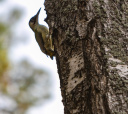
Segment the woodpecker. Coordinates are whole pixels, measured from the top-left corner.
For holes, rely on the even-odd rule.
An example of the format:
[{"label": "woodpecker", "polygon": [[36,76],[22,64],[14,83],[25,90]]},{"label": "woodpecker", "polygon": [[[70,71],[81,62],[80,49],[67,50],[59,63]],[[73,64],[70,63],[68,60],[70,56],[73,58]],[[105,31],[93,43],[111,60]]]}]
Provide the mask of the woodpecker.
[{"label": "woodpecker", "polygon": [[50,34],[49,35],[49,30],[46,26],[42,25],[41,26],[38,22],[38,18],[41,8],[40,8],[35,16],[32,17],[29,22],[29,25],[32,30],[35,34],[35,38],[42,52],[48,56],[50,56],[50,57],[53,61],[53,56],[55,56],[53,43],[52,42],[52,38]]}]

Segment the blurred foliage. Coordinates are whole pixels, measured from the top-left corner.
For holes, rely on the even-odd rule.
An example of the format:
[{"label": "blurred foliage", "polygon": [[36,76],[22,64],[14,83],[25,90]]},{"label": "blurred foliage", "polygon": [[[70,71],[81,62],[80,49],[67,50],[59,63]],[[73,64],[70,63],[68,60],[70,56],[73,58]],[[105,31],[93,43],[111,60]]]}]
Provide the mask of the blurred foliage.
[{"label": "blurred foliage", "polygon": [[[17,39],[18,39],[19,43],[21,40],[17,38],[16,36],[16,32],[13,32],[16,30],[15,26],[17,25],[16,24],[22,16],[22,10],[21,10],[18,8],[12,8],[8,14],[6,14],[2,15],[2,19],[0,14],[0,114],[25,114],[27,110],[33,106],[38,105],[42,103],[47,99],[50,98],[50,88],[51,84],[50,82],[48,73],[41,68],[36,67],[29,61],[25,59],[24,59],[17,63],[12,63],[14,62],[10,61],[8,53],[9,53],[10,49],[13,45]],[[1,1],[3,2],[4,1],[0,0],[1,3]]]},{"label": "blurred foliage", "polygon": [[18,37],[18,31],[19,33],[22,32],[17,30],[19,29],[17,29],[19,25],[16,24],[19,23],[22,16],[23,16],[23,12],[21,8],[16,6],[17,7],[9,8],[9,11],[5,12],[6,13],[1,13],[0,16],[1,17],[0,20],[0,33],[1,37],[0,39],[3,39],[3,43],[5,44],[3,44],[6,48],[10,48],[16,44],[20,43],[22,41],[24,41],[24,39],[27,39],[22,37],[24,35],[22,34],[21,36],[21,33]]},{"label": "blurred foliage", "polygon": [[[1,39],[0,41],[0,79],[1,81],[1,76],[3,76],[5,71],[7,70],[8,66],[8,61],[7,54],[7,50],[3,48]],[[1,26],[0,25],[0,27],[1,27]]]},{"label": "blurred foliage", "polygon": [[5,24],[1,23],[0,24],[0,33],[1,35],[6,32],[7,28]]},{"label": "blurred foliage", "polygon": [[11,11],[10,10],[9,20],[10,18],[9,22],[11,22],[11,24],[15,23],[22,17],[22,13],[21,9],[20,9],[17,7],[15,8]]},{"label": "blurred foliage", "polygon": [[[16,105],[9,106],[11,105],[8,105],[6,111],[13,114],[24,114],[26,111],[31,106],[37,105],[43,103],[46,99],[50,98],[50,88],[49,90],[50,83],[49,78],[47,72],[43,71],[41,68],[37,68],[32,65],[31,63],[26,60],[22,60],[22,61],[15,65],[14,65],[13,69],[9,72],[8,76],[4,77],[4,83],[1,83],[2,87],[1,89],[4,95],[8,96],[9,99],[13,100],[13,103],[11,103]],[[12,111],[12,106],[13,106],[13,110]]]},{"label": "blurred foliage", "polygon": [[5,0],[0,0],[0,2],[3,2]]},{"label": "blurred foliage", "polygon": [[0,83],[3,83],[1,82],[3,77],[1,76],[4,76],[5,72],[8,68],[9,64],[7,52],[8,54],[8,51],[6,47],[5,49],[4,43],[4,39],[3,35],[6,33],[7,29],[6,25],[4,23],[0,23]]}]

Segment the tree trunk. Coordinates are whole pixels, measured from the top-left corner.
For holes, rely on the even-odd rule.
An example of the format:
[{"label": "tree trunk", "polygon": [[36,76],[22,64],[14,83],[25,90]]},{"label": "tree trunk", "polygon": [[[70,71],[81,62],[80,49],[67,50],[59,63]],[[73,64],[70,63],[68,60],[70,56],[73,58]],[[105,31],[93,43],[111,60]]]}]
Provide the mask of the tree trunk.
[{"label": "tree trunk", "polygon": [[54,42],[57,64],[61,87],[61,91],[63,99],[62,101],[64,105],[64,113],[67,114],[128,114],[128,51],[128,0],[45,0],[45,6],[47,15],[46,22],[48,23]]}]

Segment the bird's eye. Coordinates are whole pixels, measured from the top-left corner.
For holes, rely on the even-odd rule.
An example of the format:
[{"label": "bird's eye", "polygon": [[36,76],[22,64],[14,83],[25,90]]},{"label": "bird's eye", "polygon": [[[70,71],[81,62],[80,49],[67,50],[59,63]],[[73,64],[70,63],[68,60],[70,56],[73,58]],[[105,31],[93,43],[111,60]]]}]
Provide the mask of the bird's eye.
[{"label": "bird's eye", "polygon": [[35,20],[34,19],[30,19],[30,22],[35,23]]},{"label": "bird's eye", "polygon": [[30,21],[31,23],[35,24],[36,20],[36,17],[35,16],[31,18]]}]

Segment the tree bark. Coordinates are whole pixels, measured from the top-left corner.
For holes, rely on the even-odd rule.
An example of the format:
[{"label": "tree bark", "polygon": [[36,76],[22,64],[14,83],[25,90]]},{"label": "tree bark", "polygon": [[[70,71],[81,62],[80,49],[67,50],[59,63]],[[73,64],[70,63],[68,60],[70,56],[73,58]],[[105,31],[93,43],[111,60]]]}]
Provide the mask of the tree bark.
[{"label": "tree bark", "polygon": [[64,105],[64,113],[67,114],[127,114],[128,112],[128,23],[128,0],[65,0],[46,0],[45,5],[47,16],[46,21],[49,26],[50,32],[52,35],[55,48],[56,58],[58,70],[60,81],[61,91],[63,99],[62,101]]}]

